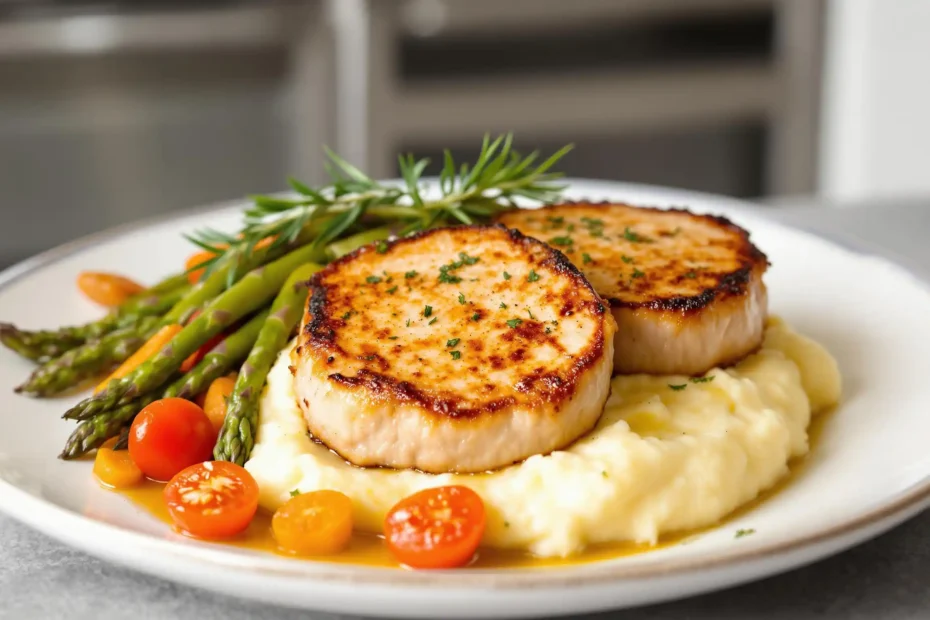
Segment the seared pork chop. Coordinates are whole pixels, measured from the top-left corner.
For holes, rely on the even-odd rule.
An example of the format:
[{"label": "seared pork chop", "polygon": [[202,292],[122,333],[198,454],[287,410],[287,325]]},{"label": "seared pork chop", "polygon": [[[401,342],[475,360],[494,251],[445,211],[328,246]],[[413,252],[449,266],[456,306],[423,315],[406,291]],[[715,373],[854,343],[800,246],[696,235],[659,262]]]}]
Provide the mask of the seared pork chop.
[{"label": "seared pork chop", "polygon": [[494,469],[568,445],[595,425],[609,393],[615,325],[605,303],[566,257],[545,244],[500,226],[470,226],[434,230],[376,246],[367,246],[332,263],[313,277],[308,307],[292,360],[295,370],[295,390],[311,434],[356,465],[415,468],[429,472],[477,472]]},{"label": "seared pork chop", "polygon": [[502,224],[544,241],[564,252],[610,305],[618,327],[614,343],[614,372],[699,375],[718,365],[732,364],[761,345],[767,309],[767,294],[762,279],[768,265],[765,255],[751,243],[747,232],[724,218],[697,214],[677,209],[667,210],[601,203],[570,203],[529,210],[507,211],[497,220]]}]

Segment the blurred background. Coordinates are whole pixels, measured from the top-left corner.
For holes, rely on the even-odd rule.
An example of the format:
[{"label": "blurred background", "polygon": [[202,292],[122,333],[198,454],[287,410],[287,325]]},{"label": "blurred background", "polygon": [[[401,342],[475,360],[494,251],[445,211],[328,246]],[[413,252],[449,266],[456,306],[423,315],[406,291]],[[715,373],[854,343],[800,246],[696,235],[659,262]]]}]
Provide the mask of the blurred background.
[{"label": "blurred background", "polygon": [[560,168],[572,176],[654,183],[758,199],[775,206],[796,195],[826,205],[930,194],[930,84],[924,72],[930,55],[930,2],[924,0],[271,0],[0,0],[0,267],[87,232],[209,202],[284,189],[287,176],[323,183],[319,148],[325,143],[376,177],[394,176],[398,150],[437,156],[445,146],[468,158],[485,132],[515,131],[519,150],[554,149],[569,141],[578,145]]}]

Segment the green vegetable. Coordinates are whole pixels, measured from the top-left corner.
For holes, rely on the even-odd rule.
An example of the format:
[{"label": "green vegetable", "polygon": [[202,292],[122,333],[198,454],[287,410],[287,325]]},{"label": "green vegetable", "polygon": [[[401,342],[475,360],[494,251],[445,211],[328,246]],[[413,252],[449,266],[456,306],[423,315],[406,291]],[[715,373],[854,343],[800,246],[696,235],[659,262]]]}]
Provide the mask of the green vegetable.
[{"label": "green vegetable", "polygon": [[307,264],[295,269],[284,284],[273,303],[270,312],[246,361],[242,367],[228,402],[227,413],[214,450],[214,458],[244,465],[252,451],[259,418],[259,408],[258,403],[267,375],[279,352],[284,347],[300,319],[308,291],[307,280],[322,267],[318,265]]}]

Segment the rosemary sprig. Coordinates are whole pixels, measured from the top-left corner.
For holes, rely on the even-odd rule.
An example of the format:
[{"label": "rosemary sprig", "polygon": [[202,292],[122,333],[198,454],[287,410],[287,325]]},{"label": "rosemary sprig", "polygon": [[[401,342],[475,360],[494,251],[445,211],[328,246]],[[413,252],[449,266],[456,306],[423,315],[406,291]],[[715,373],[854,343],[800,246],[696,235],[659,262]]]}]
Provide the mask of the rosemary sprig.
[{"label": "rosemary sprig", "polygon": [[246,211],[242,229],[236,236],[209,229],[199,231],[187,237],[191,242],[214,254],[214,258],[204,264],[206,277],[220,265],[230,263],[230,282],[236,279],[236,268],[265,238],[273,238],[272,250],[308,237],[317,246],[327,245],[351,235],[386,226],[397,236],[443,226],[489,222],[500,211],[516,207],[517,198],[544,203],[556,201],[565,187],[552,182],[563,175],[549,170],[573,147],[568,144],[538,165],[539,151],[524,157],[512,149],[512,133],[492,139],[486,135],[475,163],[458,166],[447,149],[444,153],[444,164],[437,183],[438,197],[426,197],[422,176],[430,161],[407,155],[399,156],[402,185],[386,185],[378,182],[327,148],[325,168],[332,181],[328,186],[314,189],[292,178],[289,182],[297,198],[253,196],[253,205]]}]

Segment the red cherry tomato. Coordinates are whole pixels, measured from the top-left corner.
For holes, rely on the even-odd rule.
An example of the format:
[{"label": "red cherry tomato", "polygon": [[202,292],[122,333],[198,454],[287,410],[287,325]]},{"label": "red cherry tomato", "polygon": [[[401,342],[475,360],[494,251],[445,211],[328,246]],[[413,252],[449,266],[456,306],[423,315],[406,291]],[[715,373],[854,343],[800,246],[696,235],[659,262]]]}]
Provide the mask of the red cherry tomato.
[{"label": "red cherry tomato", "polygon": [[164,499],[170,515],[177,527],[185,533],[199,538],[210,539],[228,538],[244,530],[254,517],[258,505],[259,489],[255,480],[244,468],[232,463],[221,461],[209,461],[186,468],[173,477],[164,489]]},{"label": "red cherry tomato", "polygon": [[459,567],[466,564],[472,559],[484,533],[486,518],[484,505],[480,497],[472,490],[463,486],[446,486],[423,490],[402,500],[390,510],[385,519],[384,528],[385,539],[391,551],[400,562],[410,567],[431,569]]},{"label": "red cherry tomato", "polygon": [[168,398],[153,402],[142,410],[136,417],[131,426],[128,447],[131,458],[147,477],[160,481],[167,481],[184,468],[211,458],[216,434],[209,419],[201,408],[194,403],[180,398]]}]

